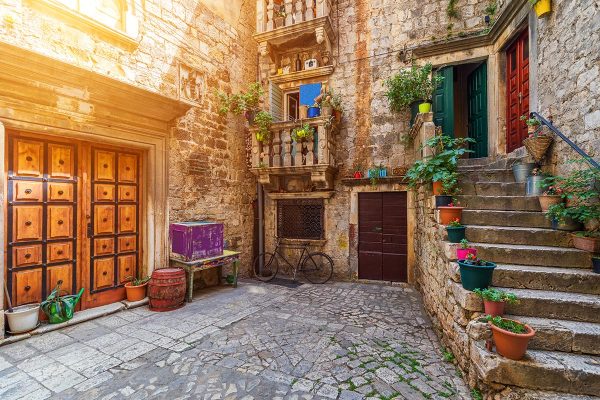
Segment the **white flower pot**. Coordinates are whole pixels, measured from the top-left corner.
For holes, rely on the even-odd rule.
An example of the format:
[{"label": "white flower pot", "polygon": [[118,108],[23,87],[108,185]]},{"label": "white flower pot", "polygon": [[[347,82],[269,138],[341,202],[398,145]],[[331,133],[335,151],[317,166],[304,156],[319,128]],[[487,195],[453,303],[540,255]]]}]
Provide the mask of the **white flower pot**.
[{"label": "white flower pot", "polygon": [[7,316],[9,328],[11,333],[25,333],[37,327],[39,315],[39,304],[29,304],[15,307],[14,307],[12,312],[6,311],[5,315]]}]

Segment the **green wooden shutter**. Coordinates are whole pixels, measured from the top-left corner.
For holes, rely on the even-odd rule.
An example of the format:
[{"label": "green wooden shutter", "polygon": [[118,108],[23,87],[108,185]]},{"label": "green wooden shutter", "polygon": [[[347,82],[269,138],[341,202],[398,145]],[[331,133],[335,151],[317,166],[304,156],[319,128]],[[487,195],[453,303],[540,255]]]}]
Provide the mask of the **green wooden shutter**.
[{"label": "green wooden shutter", "polygon": [[471,144],[469,148],[475,152],[470,156],[476,158],[487,157],[488,153],[488,117],[487,94],[487,64],[483,63],[469,75],[467,80],[468,100],[468,136],[476,140],[476,143]]},{"label": "green wooden shutter", "polygon": [[454,138],[454,67],[450,66],[449,67],[445,67],[437,71],[438,74],[444,77],[443,83],[434,91],[433,98],[433,104],[434,122],[436,126],[441,126],[443,134]]},{"label": "green wooden shutter", "polygon": [[273,117],[274,121],[283,121],[283,92],[278,85],[271,82],[269,86],[270,111]]}]

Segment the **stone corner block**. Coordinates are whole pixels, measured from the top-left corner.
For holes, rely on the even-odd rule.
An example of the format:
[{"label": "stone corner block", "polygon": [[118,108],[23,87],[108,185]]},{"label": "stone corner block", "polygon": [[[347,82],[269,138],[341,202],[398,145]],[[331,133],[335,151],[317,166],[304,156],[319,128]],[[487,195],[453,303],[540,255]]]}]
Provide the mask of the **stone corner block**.
[{"label": "stone corner block", "polygon": [[448,262],[447,265],[447,271],[448,275],[452,281],[459,283],[461,282],[459,267],[459,265],[455,262]]},{"label": "stone corner block", "polygon": [[456,243],[452,243],[444,241],[443,243],[444,249],[444,254],[448,260],[454,261],[457,260],[457,255],[456,257],[457,251],[455,251],[459,248],[460,244]]},{"label": "stone corner block", "polygon": [[463,288],[461,284],[450,281],[447,282],[450,286],[454,297],[459,305],[464,309],[471,311],[481,312],[483,308],[483,303],[480,297],[479,297],[474,293]]}]

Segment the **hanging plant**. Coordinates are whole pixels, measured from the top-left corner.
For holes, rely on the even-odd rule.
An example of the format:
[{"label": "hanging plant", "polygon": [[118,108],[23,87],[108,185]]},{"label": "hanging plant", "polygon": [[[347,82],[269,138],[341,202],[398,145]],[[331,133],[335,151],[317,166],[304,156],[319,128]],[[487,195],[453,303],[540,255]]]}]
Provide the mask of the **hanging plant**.
[{"label": "hanging plant", "polygon": [[306,123],[302,125],[302,126],[294,128],[294,129],[291,134],[292,139],[296,142],[299,142],[314,136],[315,130],[308,124]]},{"label": "hanging plant", "polygon": [[260,111],[255,115],[254,122],[258,129],[256,133],[256,138],[258,142],[270,141],[271,133],[270,129],[273,122],[273,116],[268,112],[264,111]]}]

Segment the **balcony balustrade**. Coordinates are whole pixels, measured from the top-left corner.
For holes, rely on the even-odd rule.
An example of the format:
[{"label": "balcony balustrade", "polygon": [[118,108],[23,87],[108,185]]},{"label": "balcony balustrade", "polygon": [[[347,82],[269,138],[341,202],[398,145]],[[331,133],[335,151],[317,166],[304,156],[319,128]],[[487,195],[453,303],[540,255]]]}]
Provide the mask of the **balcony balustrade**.
[{"label": "balcony balustrade", "polygon": [[[278,2],[274,0],[257,0],[257,33],[262,33],[272,31],[280,27],[285,27],[323,17],[328,17],[332,8],[332,0],[285,0]],[[277,17],[277,12],[280,7],[286,13],[280,26],[276,26],[275,20]]]}]

